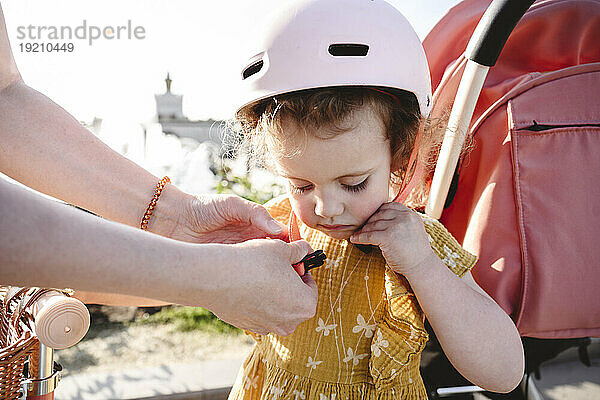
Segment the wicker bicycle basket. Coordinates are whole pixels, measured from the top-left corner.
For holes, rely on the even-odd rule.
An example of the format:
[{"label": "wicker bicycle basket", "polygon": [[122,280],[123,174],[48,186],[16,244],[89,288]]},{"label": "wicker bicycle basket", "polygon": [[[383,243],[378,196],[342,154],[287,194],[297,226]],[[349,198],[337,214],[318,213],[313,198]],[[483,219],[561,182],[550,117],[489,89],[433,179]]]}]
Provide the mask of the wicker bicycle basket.
[{"label": "wicker bicycle basket", "polygon": [[0,287],[0,319],[0,399],[22,399],[21,385],[27,377],[25,370],[32,374],[32,369],[37,368],[36,361],[39,350],[39,343],[34,330],[34,319],[30,312],[31,306],[35,300],[48,290],[36,288],[20,288]]}]

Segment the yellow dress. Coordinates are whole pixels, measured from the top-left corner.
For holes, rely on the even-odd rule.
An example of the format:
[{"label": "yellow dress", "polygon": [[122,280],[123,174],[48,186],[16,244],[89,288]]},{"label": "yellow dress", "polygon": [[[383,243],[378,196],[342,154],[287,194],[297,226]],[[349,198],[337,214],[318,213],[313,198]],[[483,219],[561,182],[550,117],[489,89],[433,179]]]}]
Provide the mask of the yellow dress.
[{"label": "yellow dress", "polygon": [[[426,399],[427,395],[419,372],[420,356],[428,339],[424,326],[424,316],[407,280],[386,267],[385,259],[378,248],[366,254],[348,241],[334,239],[299,222],[300,235],[316,250],[321,248],[328,257],[324,265],[311,271],[318,286],[319,297],[316,315],[298,326],[293,334],[283,337],[271,334],[265,336],[252,334],[256,341],[256,345],[244,363],[229,396],[230,400],[280,400],[406,399]],[[476,263],[476,257],[465,251],[438,221],[422,216],[433,250],[456,275],[462,276]],[[291,208],[286,196],[269,203],[266,208],[279,221],[287,225]]]}]

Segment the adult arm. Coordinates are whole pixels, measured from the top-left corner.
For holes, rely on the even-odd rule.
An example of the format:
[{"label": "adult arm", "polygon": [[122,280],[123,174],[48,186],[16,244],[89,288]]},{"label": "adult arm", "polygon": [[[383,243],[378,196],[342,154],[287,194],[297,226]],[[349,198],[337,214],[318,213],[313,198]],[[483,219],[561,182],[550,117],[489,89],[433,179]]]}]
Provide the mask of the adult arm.
[{"label": "adult arm", "polygon": [[21,286],[68,287],[90,291],[128,293],[134,296],[145,296],[171,303],[205,307],[224,320],[236,326],[259,333],[273,332],[288,335],[302,321],[314,315],[317,298],[316,285],[310,276],[300,279],[290,264],[297,262],[312,250],[306,242],[285,243],[278,240],[254,240],[234,245],[212,244],[191,244],[166,238],[96,217],[66,205],[45,198],[0,178],[0,282]]},{"label": "adult arm", "polygon": [[[46,96],[27,86],[21,78],[11,51],[3,15],[0,6],[0,171],[25,185],[38,191],[91,211],[105,218],[131,226],[138,227],[159,178],[111,149],[79,123],[76,119]],[[166,185],[148,226],[150,231],[164,236],[186,241],[200,243],[212,242],[231,243],[277,234],[281,230],[262,207],[233,196],[207,196],[197,197],[184,193],[172,185]]]},{"label": "adult arm", "polygon": [[[0,8],[0,171],[30,187],[66,202],[80,206],[106,218],[135,227],[139,226],[144,211],[151,197],[158,178],[129,160],[115,152],[95,137],[68,113],[44,95],[27,86],[21,79],[11,51],[1,6]],[[235,243],[250,239],[276,235],[280,228],[262,207],[235,196],[192,196],[182,192],[172,185],[167,185],[149,223],[149,231],[184,241],[200,243]],[[85,301],[124,305],[156,305],[162,303],[121,294],[89,293],[78,291],[76,295]]]}]

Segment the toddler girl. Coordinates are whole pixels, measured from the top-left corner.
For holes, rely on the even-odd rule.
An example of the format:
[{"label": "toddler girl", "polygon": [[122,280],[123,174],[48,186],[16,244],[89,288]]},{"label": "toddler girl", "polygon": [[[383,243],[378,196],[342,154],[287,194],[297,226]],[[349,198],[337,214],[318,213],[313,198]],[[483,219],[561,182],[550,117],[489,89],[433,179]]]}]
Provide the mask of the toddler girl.
[{"label": "toddler girl", "polygon": [[427,395],[419,373],[420,355],[428,339],[423,322],[427,316],[449,359],[466,378],[488,390],[506,392],[516,387],[523,373],[523,353],[518,333],[509,317],[478,287],[469,273],[477,258],[462,249],[440,223],[391,200],[411,193],[413,201],[419,200],[421,171],[433,140],[422,127],[430,106],[430,82],[424,52],[414,31],[399,12],[385,2],[361,0],[318,0],[300,2],[278,17],[242,73],[246,95],[236,115],[241,129],[274,170],[288,181],[289,194],[266,205],[271,214],[289,228],[289,240],[305,239],[314,249],[322,249],[329,258],[324,266],[311,271],[320,291],[315,317],[303,323],[290,336],[254,335],[257,344],[244,363],[229,399],[427,399]]}]

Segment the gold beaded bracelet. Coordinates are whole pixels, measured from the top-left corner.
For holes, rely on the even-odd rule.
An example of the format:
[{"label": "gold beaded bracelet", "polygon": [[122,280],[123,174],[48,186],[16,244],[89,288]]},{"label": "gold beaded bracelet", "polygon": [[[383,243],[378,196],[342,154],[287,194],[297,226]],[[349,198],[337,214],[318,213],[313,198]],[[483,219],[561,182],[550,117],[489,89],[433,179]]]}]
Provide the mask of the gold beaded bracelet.
[{"label": "gold beaded bracelet", "polygon": [[154,195],[147,208],[142,219],[140,227],[143,230],[147,230],[147,225],[150,218],[165,185],[171,182],[169,177],[165,176],[157,183],[156,188],[154,192]]}]

